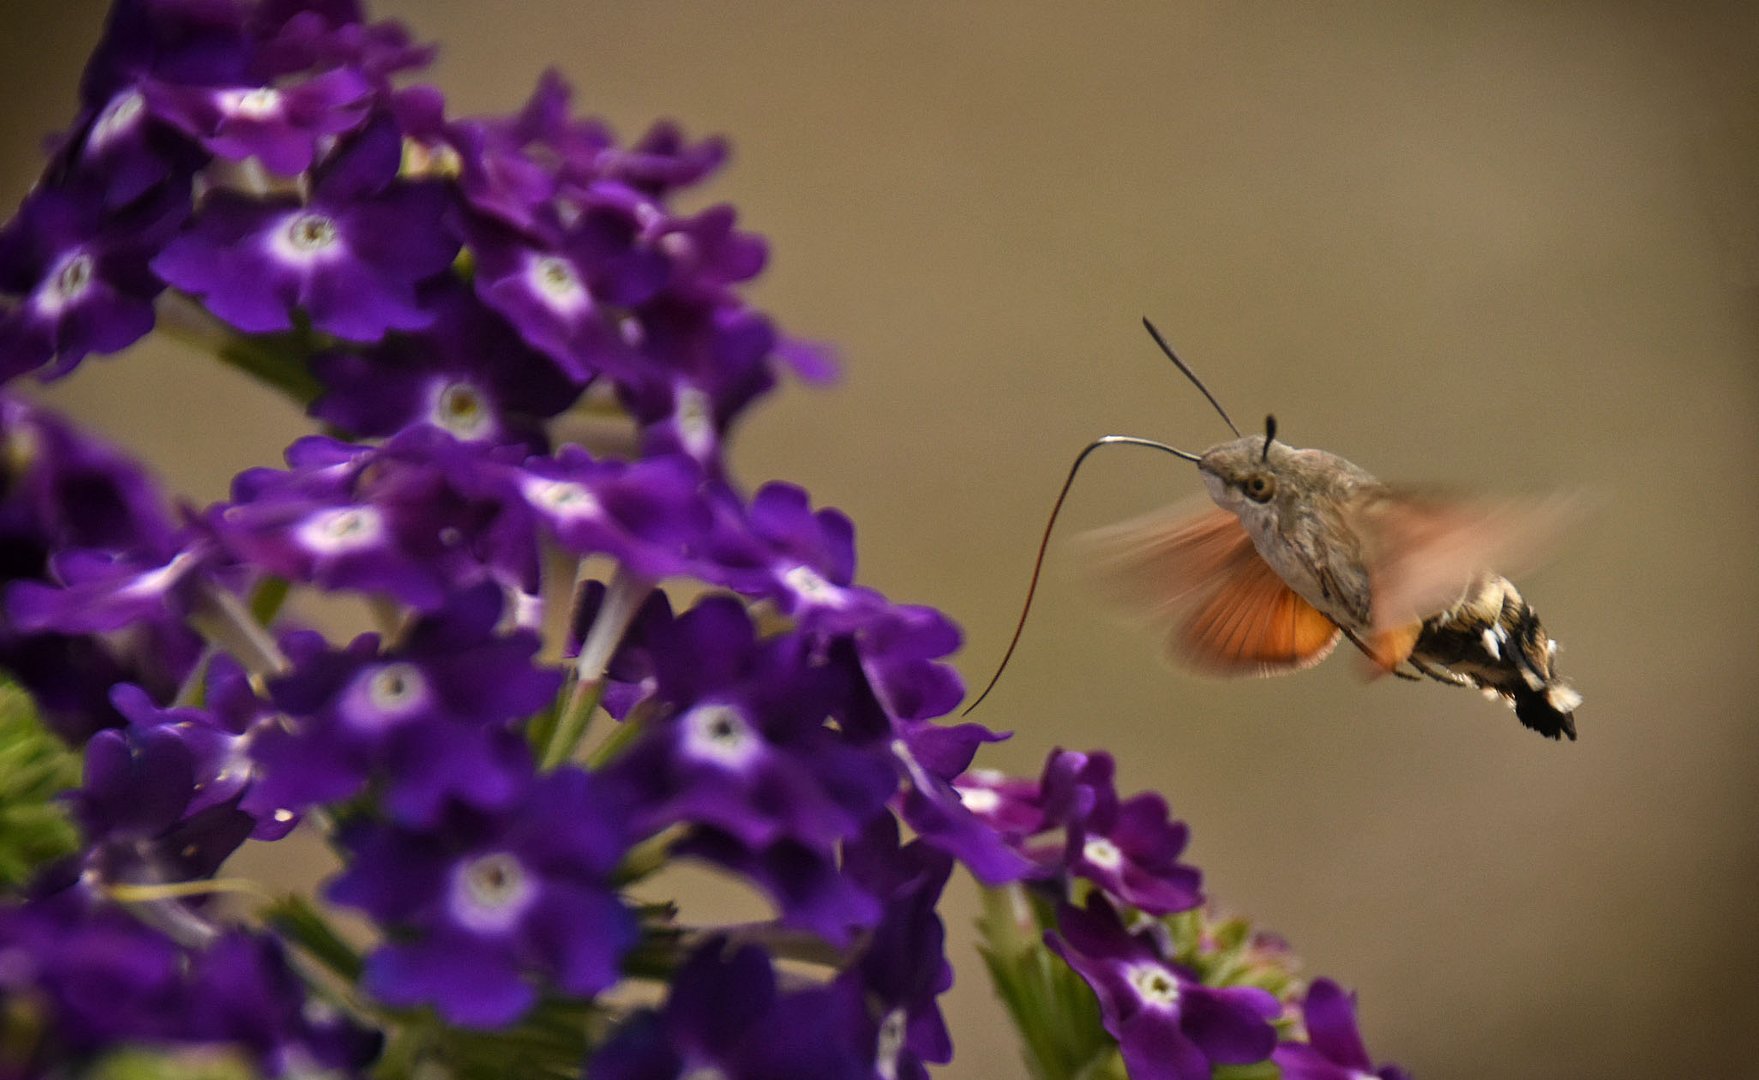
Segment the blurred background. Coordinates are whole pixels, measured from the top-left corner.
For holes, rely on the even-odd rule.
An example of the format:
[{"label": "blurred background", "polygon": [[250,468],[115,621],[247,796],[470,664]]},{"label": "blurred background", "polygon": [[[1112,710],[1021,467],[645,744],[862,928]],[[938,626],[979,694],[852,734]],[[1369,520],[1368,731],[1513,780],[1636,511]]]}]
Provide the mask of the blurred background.
[{"label": "blurred background", "polygon": [[[1199,450],[1227,435],[1206,404],[1156,353],[1137,322],[1151,315],[1247,429],[1274,409],[1288,442],[1338,451],[1380,476],[1499,491],[1589,490],[1602,507],[1522,589],[1563,645],[1560,663],[1585,694],[1578,744],[1549,744],[1476,695],[1388,680],[1367,684],[1348,655],[1287,679],[1213,683],[1168,668],[1155,642],[1095,604],[1068,546],[1054,546],[1035,614],[1007,678],[976,718],[1016,733],[979,762],[1031,774],[1055,745],[1115,751],[1125,789],[1159,788],[1194,829],[1193,856],[1217,902],[1287,936],[1309,967],[1359,990],[1369,1046],[1428,1079],[1503,1077],[1759,1076],[1750,1045],[1759,1028],[1759,737],[1754,614],[1759,611],[1759,7],[1735,3],[1172,3],[618,4],[401,0],[372,5],[444,45],[435,75],[457,114],[513,110],[549,63],[577,83],[580,104],[632,136],[658,116],[733,138],[734,167],[710,190],[774,243],[758,300],[792,331],[839,345],[847,378],[830,392],[789,386],[738,432],[736,461],[747,484],[786,477],[856,519],[865,583],[948,611],[967,628],[966,679],[985,681],[1011,633],[1046,510],[1075,450],[1103,432],[1145,434]],[[43,398],[152,459],[173,488],[200,502],[219,497],[238,468],[272,460],[306,425],[267,393],[168,345],[148,345],[40,391]],[[0,44],[0,196],[8,212],[32,182],[39,136],[72,118],[76,78],[104,14],[97,0],[6,0]],[[959,1050],[947,1078],[1015,1076],[1017,1055],[971,945],[972,889],[961,881],[947,909],[959,981],[946,1003]],[[1121,451],[1095,459],[1066,509],[1065,536],[1196,493],[1195,474],[1161,455]]]}]

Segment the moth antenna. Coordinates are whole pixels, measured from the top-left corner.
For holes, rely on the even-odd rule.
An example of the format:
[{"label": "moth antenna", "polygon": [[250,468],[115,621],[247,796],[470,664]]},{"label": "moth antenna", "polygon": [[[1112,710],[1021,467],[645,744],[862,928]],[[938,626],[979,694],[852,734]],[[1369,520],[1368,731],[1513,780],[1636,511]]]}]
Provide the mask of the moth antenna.
[{"label": "moth antenna", "polygon": [[1261,457],[1261,462],[1268,462],[1268,451],[1271,444],[1275,439],[1277,431],[1277,423],[1274,415],[1267,415],[1265,423],[1265,442]]},{"label": "moth antenna", "polygon": [[1142,446],[1168,453],[1188,461],[1197,462],[1200,456],[1149,439],[1120,435],[1107,435],[1093,441],[1078,454],[1053,505],[1039,545],[1026,596],[1016,627],[997,669],[981,693],[962,711],[961,716],[969,715],[994,689],[1013,654],[1021,637],[1036,591],[1054,525],[1079,470],[1088,457],[1099,448],[1110,445],[1131,445]]},{"label": "moth antenna", "polygon": [[1242,436],[1240,431],[1214,396],[1194,373],[1176,354],[1159,331],[1148,318],[1144,317],[1141,321],[1160,349],[1200,391],[1212,405],[1237,438]]}]

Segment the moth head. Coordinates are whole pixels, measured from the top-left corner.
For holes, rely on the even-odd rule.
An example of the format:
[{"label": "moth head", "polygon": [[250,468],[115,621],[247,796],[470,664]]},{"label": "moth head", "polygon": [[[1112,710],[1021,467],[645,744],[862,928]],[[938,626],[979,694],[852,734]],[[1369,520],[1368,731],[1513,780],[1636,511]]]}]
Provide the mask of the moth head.
[{"label": "moth head", "polygon": [[1197,464],[1210,495],[1217,504],[1242,516],[1272,514],[1280,492],[1286,485],[1288,467],[1296,451],[1275,439],[1276,427],[1274,417],[1267,417],[1265,434],[1246,436],[1216,446],[1202,454]]}]

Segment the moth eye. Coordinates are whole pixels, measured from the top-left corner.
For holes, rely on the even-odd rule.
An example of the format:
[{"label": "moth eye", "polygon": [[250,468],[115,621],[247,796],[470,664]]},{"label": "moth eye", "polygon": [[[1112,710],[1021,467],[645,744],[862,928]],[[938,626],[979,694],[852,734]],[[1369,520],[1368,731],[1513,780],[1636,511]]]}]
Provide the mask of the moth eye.
[{"label": "moth eye", "polygon": [[1273,478],[1262,474],[1256,474],[1247,479],[1243,485],[1246,495],[1254,501],[1262,503],[1267,502],[1274,495],[1275,485]]}]

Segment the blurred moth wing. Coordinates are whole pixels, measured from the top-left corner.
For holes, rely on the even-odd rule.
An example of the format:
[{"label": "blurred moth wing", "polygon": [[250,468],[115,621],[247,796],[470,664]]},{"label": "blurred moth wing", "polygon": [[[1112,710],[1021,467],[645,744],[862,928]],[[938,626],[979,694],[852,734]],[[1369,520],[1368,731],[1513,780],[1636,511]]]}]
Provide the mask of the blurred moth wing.
[{"label": "blurred moth wing", "polygon": [[1218,675],[1274,675],[1301,670],[1319,663],[1335,648],[1341,628],[1290,587],[1258,553],[1251,537],[1234,514],[1213,506],[1198,510],[1195,505],[1164,511],[1089,534],[1085,540],[1113,595],[1157,623],[1171,623],[1167,644],[1170,656],[1200,671]]},{"label": "blurred moth wing", "polygon": [[1532,570],[1581,511],[1580,499],[1560,495],[1542,499],[1506,500],[1451,498],[1382,488],[1364,494],[1343,516],[1345,526],[1359,535],[1370,582],[1371,622],[1364,630],[1372,640],[1393,634],[1398,639],[1430,617],[1459,604],[1485,574],[1510,575]]}]

